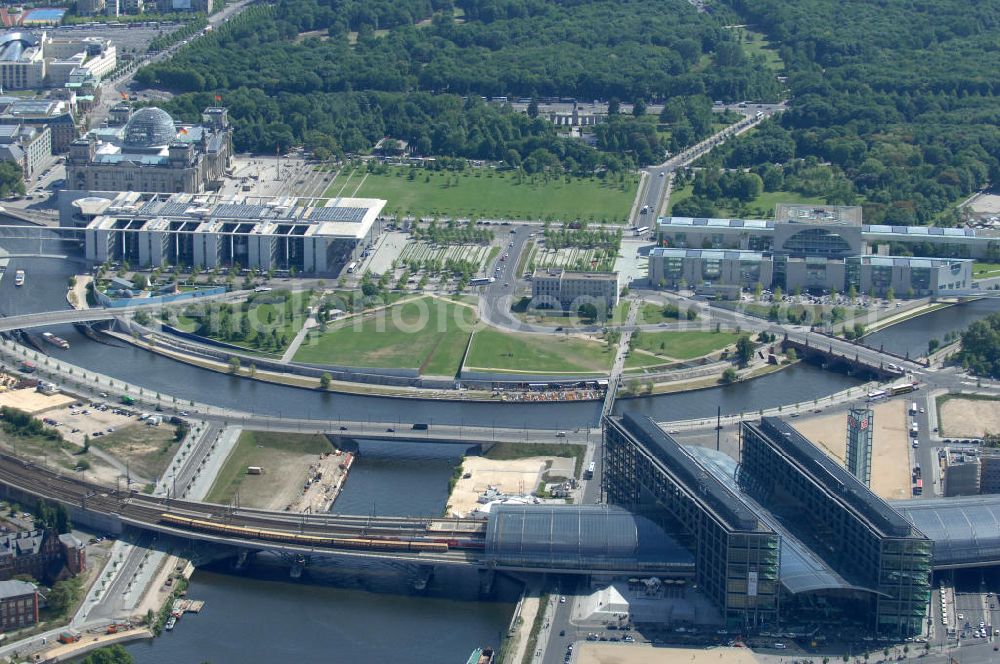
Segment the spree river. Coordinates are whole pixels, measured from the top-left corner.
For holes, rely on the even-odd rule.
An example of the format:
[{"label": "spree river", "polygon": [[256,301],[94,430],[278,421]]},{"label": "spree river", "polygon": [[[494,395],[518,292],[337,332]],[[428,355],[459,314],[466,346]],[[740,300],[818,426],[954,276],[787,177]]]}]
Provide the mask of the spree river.
[{"label": "spree river", "polygon": [[[438,570],[423,593],[413,594],[407,570],[383,567],[358,568],[349,563],[307,566],[301,580],[290,581],[286,564],[260,558],[247,578],[230,572],[225,563],[198,571],[192,579],[189,596],[208,601],[202,614],[183,618],[173,632],[151,642],[127,646],[139,664],[315,662],[464,662],[473,647],[499,644],[510,618],[518,589],[510,580],[500,579],[495,600],[480,601],[475,571]],[[368,396],[329,394],[237,378],[191,367],[132,347],[119,348],[92,342],[69,326],[51,329],[71,343],[69,351],[52,351],[54,357],[163,393],[218,405],[283,416],[324,419],[374,419],[522,427],[565,428],[596,425],[600,403],[525,404],[436,402]],[[464,450],[460,446],[372,441],[362,443],[358,459],[334,508],[339,512],[360,514],[435,515],[443,511],[448,477]],[[616,412],[640,412],[662,421],[714,416],[720,405],[724,414],[747,413],[781,404],[814,400],[858,383],[850,377],[802,364],[745,383],[684,393],[617,401]],[[8,275],[19,268],[28,270],[27,286],[15,290],[12,277],[0,280],[0,313],[8,315],[65,308],[66,281],[76,270],[72,263],[56,259],[14,259],[8,268]],[[927,340],[996,310],[995,306],[972,303],[895,326],[868,338],[868,344],[915,355],[926,348]]]},{"label": "spree river", "polygon": [[[127,648],[139,664],[226,664],[230,663],[317,662],[347,664],[362,662],[426,663],[464,663],[475,646],[498,646],[511,618],[519,588],[512,580],[501,578],[496,582],[496,598],[488,602],[478,599],[478,574],[473,570],[443,568],[436,571],[424,593],[414,594],[406,569],[341,561],[307,566],[301,580],[289,580],[287,566],[273,559],[258,559],[248,577],[228,572],[225,564],[196,571],[188,595],[207,602],[202,614],[185,616],[173,631],[153,641],[132,644]],[[363,441],[334,511],[351,514],[440,515],[444,510],[451,470],[465,452],[460,446],[390,441]]]}]

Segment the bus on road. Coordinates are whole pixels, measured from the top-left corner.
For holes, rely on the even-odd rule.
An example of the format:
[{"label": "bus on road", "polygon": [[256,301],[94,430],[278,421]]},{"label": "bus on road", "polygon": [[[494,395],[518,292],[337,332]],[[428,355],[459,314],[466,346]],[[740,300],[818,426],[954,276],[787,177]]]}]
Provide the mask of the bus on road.
[{"label": "bus on road", "polygon": [[583,479],[587,480],[592,479],[596,470],[596,462],[591,461],[589,464],[583,475]]},{"label": "bus on road", "polygon": [[347,269],[347,273],[354,273],[357,267],[357,262],[352,262],[348,265]]},{"label": "bus on road", "polygon": [[476,278],[470,279],[469,284],[472,286],[480,286],[487,285],[495,281],[495,277],[482,277],[480,278]]}]

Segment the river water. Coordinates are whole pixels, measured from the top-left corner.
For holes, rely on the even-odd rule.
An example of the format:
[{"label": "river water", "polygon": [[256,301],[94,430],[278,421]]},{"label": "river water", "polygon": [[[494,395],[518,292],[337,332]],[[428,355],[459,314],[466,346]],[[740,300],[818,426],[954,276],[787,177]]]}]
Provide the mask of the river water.
[{"label": "river water", "polygon": [[864,337],[864,344],[875,349],[883,348],[888,351],[904,356],[908,354],[913,358],[926,355],[930,338],[943,341],[944,336],[950,332],[960,333],[973,322],[986,316],[1000,311],[1000,298],[991,297],[936,310],[929,313],[888,327]]},{"label": "river water", "polygon": [[[225,563],[196,572],[188,596],[207,601],[202,614],[185,616],[173,631],[153,641],[134,644],[127,648],[140,664],[232,663],[316,662],[352,664],[356,662],[464,662],[473,648],[482,645],[498,646],[510,620],[519,588],[512,580],[502,579],[496,583],[497,600],[481,601],[478,597],[478,579],[475,570],[438,569],[424,593],[413,593],[408,570],[342,560],[308,565],[300,581],[289,580],[287,566],[274,559],[257,559],[248,577],[229,572]],[[438,516],[444,511],[450,472],[465,451],[461,446],[391,441],[362,441],[343,492],[333,507],[339,513],[375,514]]]},{"label": "river water", "polygon": [[[349,563],[308,566],[301,581],[288,580],[286,566],[261,559],[247,578],[227,571],[226,565],[196,572],[189,596],[208,601],[203,614],[185,617],[171,633],[153,641],[127,647],[140,664],[315,662],[463,662],[476,645],[497,645],[510,619],[517,588],[507,580],[498,582],[498,601],[479,601],[475,572],[445,569],[436,572],[423,595],[412,594],[405,569],[367,568],[361,573]],[[525,427],[567,428],[597,424],[599,403],[509,404],[438,402],[328,394],[241,379],[198,369],[130,347],[119,348],[93,343],[68,326],[52,330],[72,343],[69,351],[52,351],[55,357],[158,391],[218,405],[294,417],[392,420]],[[449,475],[464,450],[459,446],[366,440],[334,509],[345,514],[438,515],[444,509]],[[662,421],[714,416],[719,405],[725,415],[816,399],[858,383],[853,378],[801,364],[753,381],[699,391],[618,401],[615,412],[642,412]],[[65,308],[66,279],[76,271],[69,261],[12,259],[7,274],[20,267],[28,270],[28,286],[15,290],[12,277],[0,281],[0,312],[7,315]],[[926,350],[927,340],[997,309],[973,303],[904,323],[872,336],[868,343],[898,352]]]}]

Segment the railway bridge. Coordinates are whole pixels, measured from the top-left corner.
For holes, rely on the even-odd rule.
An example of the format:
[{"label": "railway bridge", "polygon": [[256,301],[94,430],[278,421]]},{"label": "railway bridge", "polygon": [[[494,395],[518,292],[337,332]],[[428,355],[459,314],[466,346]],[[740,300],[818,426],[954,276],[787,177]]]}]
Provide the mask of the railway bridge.
[{"label": "railway bridge", "polygon": [[241,558],[265,551],[291,561],[293,575],[317,558],[350,557],[412,567],[427,576],[439,565],[472,566],[491,576],[494,572],[549,573],[596,575],[646,574],[683,580],[694,576],[693,556],[653,522],[619,508],[605,506],[503,505],[493,508],[488,519],[370,516],[276,512],[160,497],[104,486],[5,454],[0,454],[0,496],[24,504],[36,504],[42,500],[64,504],[74,522],[104,532],[148,531],[198,544],[226,549]]}]

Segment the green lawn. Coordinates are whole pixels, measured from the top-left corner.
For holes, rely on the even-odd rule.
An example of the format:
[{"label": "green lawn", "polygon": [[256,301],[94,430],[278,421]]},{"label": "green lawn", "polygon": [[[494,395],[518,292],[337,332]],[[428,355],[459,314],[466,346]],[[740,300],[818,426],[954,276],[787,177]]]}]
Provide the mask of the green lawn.
[{"label": "green lawn", "polygon": [[681,318],[668,318],[663,315],[664,307],[663,305],[647,302],[642,305],[638,313],[637,320],[637,324],[652,324],[667,323],[688,322],[687,313],[687,309],[681,309],[679,313]]},{"label": "green lawn", "polygon": [[[252,431],[244,430],[239,439],[216,478],[205,500],[212,503],[228,504],[238,491],[253,493],[255,488],[265,489],[268,484],[274,482],[274,478],[268,478],[268,470],[279,472],[281,467],[286,464],[288,459],[308,455],[316,455],[334,450],[333,446],[325,436],[317,434],[301,434]],[[259,466],[265,469],[265,475],[250,475],[246,473],[247,466]]]},{"label": "green lawn", "polygon": [[[826,200],[822,197],[809,197],[793,191],[776,191],[774,192],[764,192],[740,210],[716,206],[718,211],[718,216],[724,218],[773,218],[777,203],[799,203],[824,204]],[[693,185],[672,189],[669,208],[671,214],[674,204],[693,196]]]},{"label": "green lawn", "polygon": [[691,331],[666,331],[662,332],[642,332],[637,339],[633,337],[631,348],[639,348],[667,358],[682,360],[691,359],[710,354],[736,342],[738,335],[733,332]]},{"label": "green lawn", "polygon": [[394,305],[387,309],[368,314],[359,320],[355,318],[347,319],[339,326],[307,339],[293,358],[298,362],[360,367],[409,368],[419,369],[423,375],[454,376],[458,371],[468,338],[475,322],[474,309],[429,297],[422,298]]},{"label": "green lawn", "polygon": [[780,56],[776,47],[767,40],[766,36],[762,33],[750,30],[746,28],[741,28],[742,36],[741,46],[748,57],[752,57],[758,55],[763,58],[765,66],[777,74],[783,73],[784,69],[784,64]]},{"label": "green lawn", "polygon": [[672,364],[674,361],[664,357],[651,355],[641,352],[631,351],[625,362],[624,367],[626,371],[637,369],[641,369]]},{"label": "green lawn", "polygon": [[1000,276],[1000,263],[992,263],[976,261],[973,266],[973,277],[979,279]]},{"label": "green lawn", "polygon": [[412,167],[394,167],[386,174],[368,174],[362,169],[343,172],[334,180],[326,192],[326,196],[354,196],[387,199],[385,214],[399,214],[551,220],[568,220],[581,219],[594,222],[625,223],[637,189],[638,177],[632,174],[624,175],[622,182],[612,175],[606,179],[562,177],[544,181],[541,175],[524,177],[521,182],[515,173],[475,168],[463,173],[437,172],[413,167],[414,179],[407,178]]},{"label": "green lawn", "polygon": [[555,374],[574,373],[605,373],[609,371],[615,354],[603,343],[560,335],[522,334],[509,333],[486,327],[480,329],[475,333],[465,366],[469,368],[529,373],[534,372]]}]

